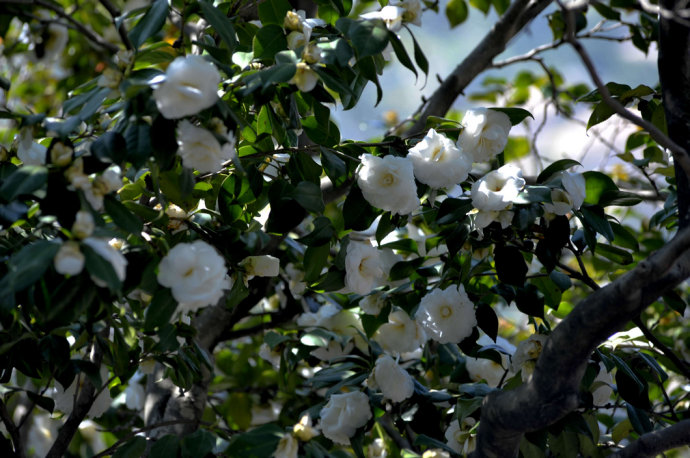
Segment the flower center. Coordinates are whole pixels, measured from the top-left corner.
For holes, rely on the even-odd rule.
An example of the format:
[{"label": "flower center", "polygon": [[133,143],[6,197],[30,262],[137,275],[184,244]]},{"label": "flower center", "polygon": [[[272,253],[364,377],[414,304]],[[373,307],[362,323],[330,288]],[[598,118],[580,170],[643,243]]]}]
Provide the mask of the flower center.
[{"label": "flower center", "polygon": [[443,158],[444,154],[443,148],[439,146],[434,149],[434,150],[431,155],[431,160],[436,162],[440,162]]},{"label": "flower center", "polygon": [[443,305],[440,309],[440,314],[442,318],[447,318],[449,317],[454,313],[449,305]]},{"label": "flower center", "polygon": [[391,173],[388,173],[384,174],[381,180],[381,184],[384,186],[388,186],[392,185],[395,181],[395,177]]},{"label": "flower center", "polygon": [[188,277],[192,275],[194,271],[194,268],[192,267],[186,271],[183,276],[184,277]]}]

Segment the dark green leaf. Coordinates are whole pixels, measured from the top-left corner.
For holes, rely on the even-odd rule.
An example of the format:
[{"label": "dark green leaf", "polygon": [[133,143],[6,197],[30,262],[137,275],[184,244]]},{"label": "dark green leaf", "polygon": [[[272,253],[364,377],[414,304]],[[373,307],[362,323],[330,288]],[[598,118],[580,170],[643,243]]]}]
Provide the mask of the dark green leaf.
[{"label": "dark green leaf", "polygon": [[292,7],[287,0],[268,0],[258,4],[258,12],[260,21],[263,25],[272,24],[276,24],[282,27],[286,16],[287,12],[292,10]]},{"label": "dark green leaf", "polygon": [[164,26],[168,13],[169,4],[167,0],[155,0],[143,17],[129,33],[129,38],[133,45],[138,48],[150,37],[157,33]]},{"label": "dark green leaf", "polygon": [[588,171],[583,174],[586,182],[586,194],[585,203],[594,204],[599,204],[603,194],[609,191],[619,191],[616,185],[610,177],[600,172],[594,171]]},{"label": "dark green leaf", "polygon": [[0,297],[3,305],[6,305],[5,299],[11,300],[15,292],[20,291],[37,281],[52,263],[54,257],[60,247],[59,243],[45,240],[41,240],[26,246],[12,256],[7,267],[7,272],[0,281]]},{"label": "dark green leaf", "polygon": [[370,20],[356,21],[346,18],[341,18],[336,23],[336,27],[343,32],[346,37],[350,39],[360,59],[369,56],[381,53],[386,47],[388,43],[388,30],[382,20]]},{"label": "dark green leaf", "polygon": [[346,182],[348,177],[347,172],[347,165],[344,160],[330,150],[322,147],[321,150],[321,162],[326,174],[333,184],[336,187],[340,186]]},{"label": "dark green leaf", "polygon": [[305,210],[316,213],[320,213],[324,211],[325,207],[321,190],[319,185],[308,181],[302,181],[295,187],[292,195],[293,199],[299,203]]},{"label": "dark green leaf", "polygon": [[473,207],[473,205],[470,199],[466,199],[446,198],[441,204],[436,216],[436,223],[440,225],[453,224],[463,220],[467,214]]},{"label": "dark green leaf", "polygon": [[126,148],[126,143],[124,138],[120,133],[112,131],[104,133],[91,144],[90,150],[93,155],[103,162],[121,163],[125,158],[127,153]]},{"label": "dark green leaf", "polygon": [[507,115],[510,120],[512,125],[516,125],[518,124],[528,117],[535,118],[529,111],[521,108],[517,108],[511,107],[509,108],[490,108],[490,109],[501,112]]},{"label": "dark green leaf", "polygon": [[228,47],[231,53],[234,50],[237,44],[237,40],[232,21],[222,12],[210,3],[205,2],[207,1],[199,1],[199,4],[203,12],[205,18],[215,30]]},{"label": "dark green leaf", "polygon": [[273,60],[275,54],[288,48],[285,36],[281,27],[274,24],[270,24],[261,28],[254,37],[253,44],[254,57],[258,59],[269,60]]},{"label": "dark green leaf", "polygon": [[389,31],[389,40],[398,59],[404,66],[412,71],[417,78],[417,72],[409,56],[402,43],[398,37],[394,32]]},{"label": "dark green leaf", "polygon": [[498,333],[499,321],[495,311],[488,304],[480,304],[476,310],[476,316],[478,325],[491,339],[495,341]]},{"label": "dark green leaf", "polygon": [[151,128],[146,122],[139,122],[138,123],[130,124],[125,131],[124,135],[126,143],[127,153],[127,160],[131,162],[136,167],[140,167],[144,165],[151,154],[152,149],[150,132]]},{"label": "dark green leaf", "polygon": [[626,408],[630,422],[633,427],[638,434],[641,435],[652,431],[653,427],[649,418],[649,417],[645,411],[634,406],[630,403],[626,403]]},{"label": "dark green leaf", "polygon": [[146,309],[144,327],[145,331],[152,331],[168,323],[177,309],[178,303],[174,298],[170,289],[166,288],[160,288],[155,293],[150,303]]},{"label": "dark green leaf", "polygon": [[622,265],[627,265],[633,263],[633,256],[629,252],[619,248],[603,243],[599,243],[596,249],[596,253],[612,261]]},{"label": "dark green leaf", "polygon": [[104,199],[104,206],[106,211],[116,225],[131,234],[138,236],[143,229],[143,224],[141,220],[126,207],[115,197],[111,195],[107,195]]},{"label": "dark green leaf", "polygon": [[81,244],[80,248],[85,258],[85,268],[91,276],[105,283],[111,292],[119,291],[122,285],[122,282],[116,273],[110,261],[104,258],[92,248],[85,244]]},{"label": "dark green leaf", "polygon": [[329,218],[320,215],[314,222],[314,229],[308,234],[296,240],[308,246],[320,246],[328,243],[335,234],[335,230]]},{"label": "dark green leaf", "polygon": [[604,101],[600,101],[595,107],[591,114],[587,124],[587,131],[593,126],[598,124],[610,118],[616,112]]},{"label": "dark green leaf", "polygon": [[52,414],[55,406],[55,403],[53,399],[49,397],[40,395],[31,391],[25,391],[29,399],[38,406]]},{"label": "dark green leaf", "polygon": [[527,186],[518,196],[513,202],[519,204],[527,204],[535,202],[545,202],[549,203],[552,201],[551,196],[551,188],[544,186]]},{"label": "dark green leaf", "polygon": [[143,456],[145,452],[147,444],[146,437],[136,436],[129,440],[122,445],[117,450],[112,456],[114,458],[135,458]]},{"label": "dark green leaf", "polygon": [[350,191],[343,205],[343,215],[345,228],[359,231],[367,229],[374,221],[380,213],[369,204],[364,198],[361,191],[358,187],[353,186]]},{"label": "dark green leaf", "polygon": [[538,175],[537,179],[537,183],[543,183],[554,175],[559,172],[567,169],[574,166],[580,166],[581,164],[577,161],[570,159],[562,159],[556,161],[548,166]]},{"label": "dark green leaf", "polygon": [[174,435],[165,435],[165,436],[158,438],[151,448],[149,456],[151,458],[168,458],[177,457],[179,449],[180,438]]},{"label": "dark green leaf", "polygon": [[602,208],[598,206],[592,206],[588,207],[582,207],[580,211],[584,217],[584,223],[595,231],[603,235],[610,242],[614,240],[614,233]]},{"label": "dark green leaf", "polygon": [[48,176],[48,172],[46,168],[42,166],[30,165],[24,165],[17,169],[3,181],[0,187],[0,197],[9,203],[10,202],[20,196],[30,194],[41,188],[46,184]]},{"label": "dark green leaf", "polygon": [[203,457],[212,452],[215,445],[215,437],[210,432],[200,429],[183,438],[181,442],[182,455],[190,457]]},{"label": "dark green leaf", "polygon": [[415,437],[414,445],[419,446],[425,446],[429,448],[439,448],[448,452],[454,455],[456,454],[454,450],[450,448],[447,444],[438,440],[423,434],[420,434]]},{"label": "dark green leaf", "polygon": [[336,124],[331,121],[328,121],[327,125],[321,124],[314,116],[310,116],[302,120],[302,125],[306,134],[308,135],[311,140],[320,145],[327,146],[332,146],[337,145],[340,141],[340,132]]}]

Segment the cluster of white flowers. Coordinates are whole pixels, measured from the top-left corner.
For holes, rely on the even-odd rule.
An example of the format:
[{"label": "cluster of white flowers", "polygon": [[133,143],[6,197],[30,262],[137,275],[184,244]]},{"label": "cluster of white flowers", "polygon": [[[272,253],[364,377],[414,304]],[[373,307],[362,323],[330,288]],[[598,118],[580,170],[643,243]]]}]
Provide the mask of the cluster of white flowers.
[{"label": "cluster of white flowers", "polygon": [[225,163],[234,157],[235,153],[235,140],[233,132],[227,132],[223,135],[227,141],[221,145],[218,139],[209,131],[203,128],[197,127],[192,124],[187,120],[183,120],[178,126],[177,135],[178,153],[182,159],[184,167],[192,168],[204,173],[214,173],[220,171]]},{"label": "cluster of white flowers", "polygon": [[161,260],[157,277],[159,284],[171,288],[173,296],[178,303],[178,311],[182,314],[207,306],[216,304],[223,295],[223,291],[231,288],[231,281],[227,274],[227,269],[224,258],[211,245],[201,240],[197,240],[191,243],[179,243]]},{"label": "cluster of white flowers", "polygon": [[189,56],[176,58],[167,68],[163,82],[155,87],[153,94],[158,109],[165,118],[172,119],[177,119],[192,115],[215,104],[218,98],[217,91],[221,78],[220,74],[214,65],[200,56],[196,55],[187,55]]},{"label": "cluster of white flowers", "polygon": [[85,198],[89,204],[94,210],[99,211],[103,209],[104,196],[117,191],[123,186],[123,183],[119,166],[114,165],[107,168],[99,174],[85,175],[84,170],[83,158],[79,157],[64,171],[65,175],[73,189],[81,190]]}]

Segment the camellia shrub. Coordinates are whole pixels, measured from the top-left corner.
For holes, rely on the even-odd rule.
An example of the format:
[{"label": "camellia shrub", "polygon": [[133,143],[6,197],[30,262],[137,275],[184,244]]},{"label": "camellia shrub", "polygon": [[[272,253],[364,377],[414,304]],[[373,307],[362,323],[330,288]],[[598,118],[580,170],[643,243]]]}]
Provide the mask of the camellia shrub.
[{"label": "camellia shrub", "polygon": [[[664,36],[689,30],[674,4],[659,6],[632,0],[550,5],[549,0],[419,2],[265,1],[87,1],[8,0],[0,8],[0,145],[0,452],[1,456],[312,457],[588,456],[649,456],[690,444],[685,280],[689,271],[687,118],[680,100],[690,92],[668,75],[686,72],[688,39],[665,49]],[[464,23],[471,5],[473,14],[498,14],[497,24],[412,116],[373,139],[343,139],[331,112],[360,106],[365,86],[375,87],[377,104],[385,90],[378,76],[400,64],[420,78],[429,77],[428,51],[415,40],[424,14],[442,9],[452,27]],[[630,127],[623,142],[605,143],[620,159],[616,174],[586,169],[572,157],[543,163],[535,145],[547,117],[570,119],[585,111],[589,119],[580,131],[626,119]],[[642,81],[635,87],[601,80],[582,42],[601,39],[630,43],[646,53],[653,44],[669,55],[686,52],[682,64],[660,61],[660,81]],[[549,18],[550,41],[527,54],[496,60],[510,39],[542,12]],[[574,49],[593,84],[566,81],[557,68],[545,64],[541,54],[563,47]],[[511,78],[486,77],[480,92],[467,93],[474,108],[452,111],[452,102],[484,71],[520,63],[537,64]],[[610,35],[623,27],[629,35]]]}]

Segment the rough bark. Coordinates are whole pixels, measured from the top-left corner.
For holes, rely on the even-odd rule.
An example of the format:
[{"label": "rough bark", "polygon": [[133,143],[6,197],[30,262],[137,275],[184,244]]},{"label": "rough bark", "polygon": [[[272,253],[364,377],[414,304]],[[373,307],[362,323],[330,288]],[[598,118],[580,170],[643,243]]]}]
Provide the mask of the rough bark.
[{"label": "rough bark", "polygon": [[[685,24],[677,21],[670,15],[663,14],[660,18],[659,27],[659,53],[658,66],[663,95],[663,100],[669,136],[687,151],[690,151],[690,58],[690,28]],[[680,227],[687,227],[690,223],[690,185],[687,174],[683,172],[680,163],[674,164],[678,193],[678,201],[679,223]],[[661,5],[665,10],[672,11],[679,7],[686,8],[685,3],[677,0],[662,0]]]},{"label": "rough bark", "polygon": [[429,116],[442,116],[446,114],[456,99],[477,76],[488,68],[494,58],[504,51],[509,41],[550,4],[553,0],[516,0],[474,49],[443,81],[441,85],[432,95],[426,104],[420,117],[410,129],[409,133],[414,134],[422,131]]},{"label": "rough bark", "polygon": [[667,290],[677,285],[690,276],[690,229],[684,229],[672,241],[628,273],[581,301],[565,320],[556,327],[546,343],[538,361],[531,381],[515,390],[491,393],[484,400],[476,450],[473,457],[508,457],[517,456],[520,441],[524,433],[541,429],[559,420],[578,406],[578,388],[590,355],[594,349],[612,334],[624,328],[626,324]]},{"label": "rough bark", "polygon": [[668,450],[686,445],[690,445],[690,420],[684,420],[659,431],[655,431],[642,435],[638,440],[633,442],[618,453],[612,456],[615,458],[649,458],[654,457]]}]

